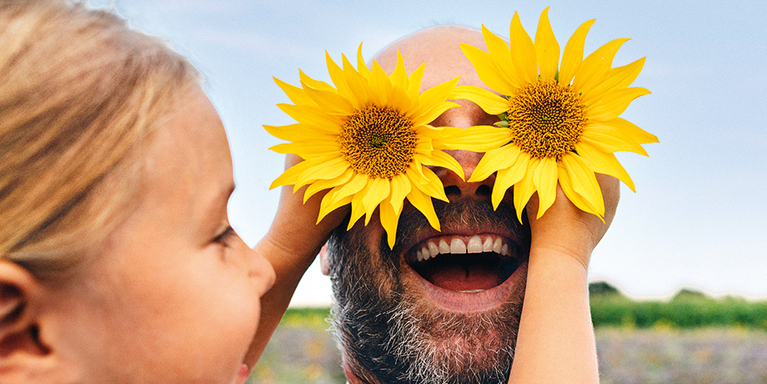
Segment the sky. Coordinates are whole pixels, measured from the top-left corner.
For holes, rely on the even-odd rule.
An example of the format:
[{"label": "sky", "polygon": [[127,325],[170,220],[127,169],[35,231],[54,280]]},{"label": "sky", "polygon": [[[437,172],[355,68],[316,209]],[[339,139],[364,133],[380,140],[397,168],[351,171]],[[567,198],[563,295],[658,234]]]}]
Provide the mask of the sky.
[{"label": "sky", "polygon": [[[268,186],[283,171],[283,157],[267,149],[281,141],[267,134],[261,125],[286,125],[294,122],[275,106],[289,101],[271,77],[298,85],[298,68],[317,80],[329,81],[325,61],[325,50],[338,62],[342,53],[353,57],[361,41],[363,57],[368,58],[394,40],[430,26],[452,24],[479,28],[483,25],[498,35],[508,37],[509,23],[516,9],[526,30],[533,36],[542,10],[548,6],[552,27],[561,47],[581,23],[596,18],[586,41],[586,54],[615,38],[632,38],[617,52],[614,67],[647,56],[645,67],[633,85],[647,88],[653,93],[635,100],[621,116],[659,137],[660,143],[645,145],[650,157],[620,152],[618,157],[636,184],[636,194],[624,186],[618,211],[610,230],[591,256],[590,279],[608,281],[636,298],[668,298],[681,288],[696,289],[715,296],[733,294],[752,299],[767,298],[767,198],[767,132],[765,125],[767,74],[765,70],[767,31],[767,2],[759,1],[563,1],[396,1],[174,0],[91,0],[91,5],[112,8],[142,31],[169,39],[176,50],[188,56],[205,76],[205,88],[226,125],[232,151],[237,188],[229,204],[230,222],[248,244],[254,245],[266,232],[276,211],[279,193]],[[293,306],[326,305],[331,301],[330,282],[314,263],[294,295]]]}]

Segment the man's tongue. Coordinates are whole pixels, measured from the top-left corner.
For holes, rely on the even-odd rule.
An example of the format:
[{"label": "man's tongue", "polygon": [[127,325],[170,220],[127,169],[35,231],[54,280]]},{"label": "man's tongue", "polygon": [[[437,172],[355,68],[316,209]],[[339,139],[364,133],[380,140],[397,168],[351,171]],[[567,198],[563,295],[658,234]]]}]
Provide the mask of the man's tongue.
[{"label": "man's tongue", "polygon": [[492,268],[484,263],[475,263],[471,264],[450,262],[451,263],[434,263],[423,276],[433,284],[444,289],[456,291],[465,291],[484,290],[492,288],[501,284],[498,274],[497,268]]}]

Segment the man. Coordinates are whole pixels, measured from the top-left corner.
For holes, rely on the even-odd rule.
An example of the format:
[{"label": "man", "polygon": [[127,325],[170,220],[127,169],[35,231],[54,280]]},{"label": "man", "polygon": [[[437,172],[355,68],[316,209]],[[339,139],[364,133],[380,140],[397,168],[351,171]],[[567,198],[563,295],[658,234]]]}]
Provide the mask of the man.
[{"label": "man", "polygon": [[[435,232],[420,213],[406,204],[400,219],[394,250],[389,250],[384,232],[375,217],[367,227],[358,222],[349,232],[343,224],[332,234],[326,250],[321,253],[323,268],[331,277],[336,301],[333,309],[334,327],[343,350],[343,367],[349,383],[504,383],[508,381],[515,353],[523,353],[516,346],[521,319],[532,336],[527,337],[526,356],[534,356],[547,346],[556,351],[560,339],[565,350],[555,352],[564,358],[580,350],[561,338],[573,334],[577,346],[588,352],[593,350],[593,339],[588,312],[586,270],[589,254],[610,223],[618,197],[617,181],[600,178],[607,205],[605,225],[592,215],[584,219],[560,192],[552,212],[544,216],[537,233],[518,222],[509,193],[498,209],[493,211],[490,198],[495,176],[478,183],[465,182],[452,172],[436,168],[451,203],[434,202],[443,231]],[[388,73],[394,69],[397,51],[402,52],[408,73],[425,62],[422,90],[460,76],[459,85],[485,86],[459,48],[460,41],[485,49],[480,31],[463,27],[443,26],[428,29],[399,40],[382,50],[375,58]],[[491,125],[499,119],[487,114],[471,101],[457,100],[461,108],[450,109],[433,122],[433,126],[469,127],[476,125]],[[580,257],[573,267],[573,258],[552,267],[547,261],[536,262],[536,283],[531,304],[525,301],[527,315],[522,315],[527,282],[529,295],[528,259],[532,245],[538,244],[537,249],[563,249]],[[452,151],[452,155],[463,165],[467,180],[483,154],[464,151]],[[537,289],[560,276],[573,277],[556,288],[549,286],[542,291]],[[594,369],[585,376],[595,377],[596,353],[586,353]],[[540,376],[540,366],[530,364],[531,377]],[[580,220],[589,224],[569,231],[571,224]],[[515,364],[514,373],[525,372]],[[570,212],[558,218],[558,212]],[[559,234],[558,224],[566,234]],[[539,324],[546,332],[535,329]]]}]

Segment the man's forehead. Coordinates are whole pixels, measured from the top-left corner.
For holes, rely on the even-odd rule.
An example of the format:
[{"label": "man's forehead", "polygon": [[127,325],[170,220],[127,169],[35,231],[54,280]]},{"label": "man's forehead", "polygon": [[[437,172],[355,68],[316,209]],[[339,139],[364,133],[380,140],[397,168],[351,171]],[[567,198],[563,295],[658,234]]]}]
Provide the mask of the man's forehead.
[{"label": "man's forehead", "polygon": [[459,26],[436,26],[415,33],[395,41],[380,51],[374,58],[388,73],[392,72],[396,64],[397,50],[403,55],[406,71],[410,73],[425,62],[425,70],[422,82],[421,89],[424,90],[460,76],[459,85],[473,85],[487,88],[479,79],[471,63],[464,55],[460,48],[460,43],[467,43],[482,49],[487,50],[480,31],[472,28]]}]

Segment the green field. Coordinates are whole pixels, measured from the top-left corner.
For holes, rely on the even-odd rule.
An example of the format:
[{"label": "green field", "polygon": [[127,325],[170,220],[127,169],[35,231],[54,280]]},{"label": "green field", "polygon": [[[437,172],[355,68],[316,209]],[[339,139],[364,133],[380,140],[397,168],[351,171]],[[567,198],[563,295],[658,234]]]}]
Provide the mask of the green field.
[{"label": "green field", "polygon": [[706,327],[732,327],[759,330],[767,330],[767,301],[755,302],[736,297],[728,297],[713,299],[699,292],[688,290],[682,290],[669,301],[634,301],[620,294],[613,288],[603,283],[597,283],[590,286],[592,294],[590,300],[592,317],[595,327],[607,326],[629,328],[669,327],[687,329]]}]

